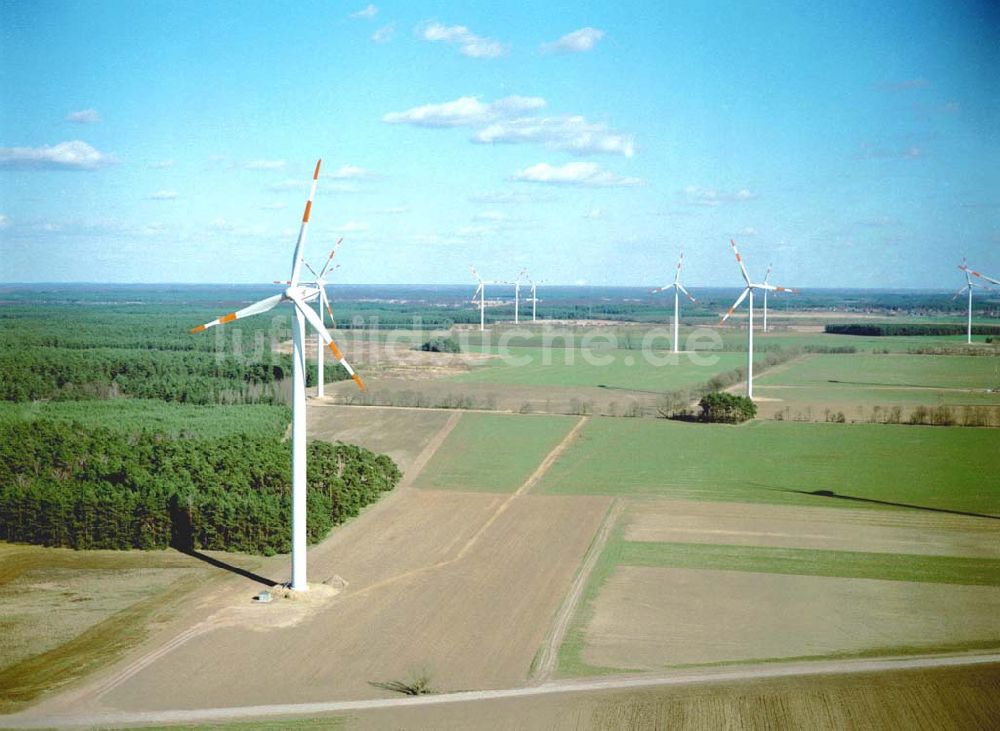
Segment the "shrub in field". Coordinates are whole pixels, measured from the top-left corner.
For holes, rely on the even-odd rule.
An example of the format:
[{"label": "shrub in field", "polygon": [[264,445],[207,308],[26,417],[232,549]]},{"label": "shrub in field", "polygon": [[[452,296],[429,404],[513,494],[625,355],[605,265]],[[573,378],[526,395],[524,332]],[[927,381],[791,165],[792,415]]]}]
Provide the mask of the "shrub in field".
[{"label": "shrub in field", "polygon": [[427,352],[450,353],[461,353],[460,343],[453,337],[447,338],[436,338],[426,341],[420,346],[420,350]]},{"label": "shrub in field", "polygon": [[713,392],[703,397],[698,404],[702,410],[700,417],[701,421],[713,423],[740,423],[756,417],[756,406],[750,398],[724,392]]}]

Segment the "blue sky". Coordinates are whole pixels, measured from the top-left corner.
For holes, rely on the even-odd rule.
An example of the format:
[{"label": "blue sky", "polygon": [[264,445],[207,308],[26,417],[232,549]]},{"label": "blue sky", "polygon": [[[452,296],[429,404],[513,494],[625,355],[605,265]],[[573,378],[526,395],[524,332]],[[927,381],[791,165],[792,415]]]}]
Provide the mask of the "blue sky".
[{"label": "blue sky", "polygon": [[324,157],[306,257],[319,262],[336,239],[344,236],[336,279],[354,283],[464,283],[471,263],[487,278],[513,278],[522,267],[550,282],[657,286],[670,280],[679,250],[686,251],[684,280],[692,286],[740,283],[727,241],[732,236],[757,274],[774,263],[773,281],[788,286],[958,287],[961,257],[995,277],[1000,266],[1000,15],[989,2],[852,2],[424,3],[6,2],[0,5],[0,273],[2,281],[262,282],[285,276],[315,158]]}]

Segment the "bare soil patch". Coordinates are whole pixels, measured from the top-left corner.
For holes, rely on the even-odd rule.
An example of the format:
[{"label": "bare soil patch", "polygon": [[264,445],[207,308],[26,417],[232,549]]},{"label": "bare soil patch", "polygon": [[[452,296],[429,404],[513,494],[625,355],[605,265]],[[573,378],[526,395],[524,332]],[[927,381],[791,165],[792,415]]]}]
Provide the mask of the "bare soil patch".
[{"label": "bare soil patch", "polygon": [[[382,540],[383,525],[369,527],[370,541],[340,542],[335,569],[349,585],[319,612],[292,628],[254,629],[227,627],[212,630],[178,647],[110,690],[101,700],[121,709],[184,708],[385,696],[386,692],[368,683],[405,678],[413,669],[428,669],[435,689],[446,690],[498,687],[524,682],[534,655],[609,504],[608,498],[564,498],[527,495],[514,500],[464,555],[462,541],[455,541],[456,525],[462,530],[477,527],[474,514],[489,506],[493,496],[407,491],[406,500],[395,501],[402,520],[414,521],[393,540]],[[434,553],[463,557],[438,566],[428,563]],[[410,509],[421,505],[432,513],[420,521]],[[434,552],[411,542],[428,539],[437,546]],[[378,574],[388,577],[372,584]],[[406,568],[422,562],[423,568]]]},{"label": "bare soil patch", "polygon": [[585,630],[584,661],[595,667],[650,670],[668,666],[859,653],[894,648],[929,648],[951,643],[1000,641],[1000,588],[741,572],[621,566],[611,575],[595,602],[593,615]]},{"label": "bare soil patch", "polygon": [[376,407],[366,408],[355,408],[337,405],[319,400],[311,400],[308,407],[308,429],[310,439],[344,442],[363,446],[376,452],[388,454],[405,475],[423,450],[448,421],[450,414],[444,411],[388,409]]},{"label": "bare soil patch", "polygon": [[910,511],[881,511],[771,505],[658,500],[632,501],[624,537],[629,541],[677,542],[806,548],[886,553],[1000,558],[1000,543],[997,539],[997,528],[991,521],[941,513]]}]

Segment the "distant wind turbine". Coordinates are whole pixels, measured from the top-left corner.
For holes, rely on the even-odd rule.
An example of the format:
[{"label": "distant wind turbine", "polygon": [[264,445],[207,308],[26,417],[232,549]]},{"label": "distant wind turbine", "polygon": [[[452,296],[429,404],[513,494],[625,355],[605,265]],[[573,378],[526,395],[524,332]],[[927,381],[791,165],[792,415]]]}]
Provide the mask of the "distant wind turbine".
[{"label": "distant wind turbine", "polygon": [[679,292],[683,292],[693,303],[697,301],[683,286],[680,282],[680,272],[683,264],[684,254],[682,250],[677,264],[674,282],[668,285],[654,289],[651,293],[657,293],[673,289],[674,293],[673,337],[673,353],[679,353]]},{"label": "distant wind turbine", "polygon": [[1000,285],[1000,282],[977,271],[969,269],[964,258],[962,263],[958,268],[964,272],[966,280],[966,284],[953,296],[953,300],[963,293],[967,291],[968,295],[967,336],[967,343],[972,344],[972,310],[973,288],[978,287],[988,290],[988,286],[973,281],[970,275],[973,275],[990,283]]},{"label": "distant wind turbine", "polygon": [[303,253],[312,204],[316,190],[321,160],[316,163],[310,194],[306,204],[294,253],[289,285],[282,294],[272,296],[192,329],[193,334],[218,325],[269,311],[281,303],[290,302],[294,305],[295,321],[293,327],[292,382],[292,521],[291,590],[307,591],[306,549],[307,543],[306,517],[307,513],[307,485],[305,373],[304,345],[307,320],[362,391],[366,387],[351,367],[326,330],[322,320],[307,304],[320,295],[314,286],[300,284],[300,274],[303,263]]},{"label": "distant wind turbine", "polygon": [[480,330],[485,331],[485,285],[508,284],[508,282],[500,281],[493,281],[483,280],[478,273],[474,266],[470,265],[469,269],[478,282],[478,286],[473,296],[472,301],[474,302],[477,295],[479,296],[480,312]]},{"label": "distant wind turbine", "polygon": [[[326,287],[327,281],[325,277],[329,273],[339,268],[339,264],[331,268],[332,260],[344,238],[340,238],[329,253],[327,261],[319,274],[304,260],[303,264],[314,275],[315,279],[310,285],[318,288],[317,311],[325,328],[325,314],[329,313],[331,324],[336,329],[336,322],[327,296]],[[316,395],[319,399],[324,396],[325,381],[324,374],[324,342],[322,336],[317,332],[317,391]],[[290,280],[274,280],[274,284],[290,284]]]},{"label": "distant wind turbine", "polygon": [[746,268],[733,240],[730,242],[746,286],[735,302],[721,319],[720,324],[728,319],[743,301],[749,296],[748,343],[747,389],[747,398],[753,398],[753,306],[754,290],[759,289],[765,291],[797,292],[796,290],[764,283],[752,283],[748,275]]},{"label": "distant wind turbine", "polygon": [[545,282],[543,281],[536,283],[524,269],[523,274],[530,285],[531,296],[529,301],[532,303],[532,322],[536,322],[536,307],[538,299],[537,298],[537,285]]}]

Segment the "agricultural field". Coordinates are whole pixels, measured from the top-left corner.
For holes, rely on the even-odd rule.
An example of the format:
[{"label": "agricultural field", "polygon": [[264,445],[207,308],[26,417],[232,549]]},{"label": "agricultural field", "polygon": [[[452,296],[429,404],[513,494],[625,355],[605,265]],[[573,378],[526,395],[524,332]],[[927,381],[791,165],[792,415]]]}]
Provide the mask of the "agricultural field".
[{"label": "agricultural field", "polygon": [[521,416],[479,413],[466,413],[416,480],[415,486],[423,488],[497,492],[511,492],[518,488],[532,473],[545,456],[562,440],[578,420],[572,417],[554,416]]},{"label": "agricultural field", "polygon": [[755,395],[761,397],[760,412],[762,416],[793,418],[807,412],[820,419],[827,410],[843,412],[848,421],[878,420],[885,417],[873,411],[876,406],[886,412],[893,407],[901,407],[904,420],[915,406],[951,406],[959,412],[966,406],[1000,407],[1000,357],[972,357],[937,355],[812,354],[804,356],[780,369],[765,373],[755,380]]},{"label": "agricultural field", "polygon": [[1000,433],[994,430],[891,425],[758,422],[737,426],[681,423],[661,420],[593,419],[582,429],[578,439],[550,469],[538,488],[546,494],[654,495],[676,499],[847,507],[884,507],[886,503],[912,504],[933,509],[1000,514],[996,492],[983,477],[1000,470]]}]

